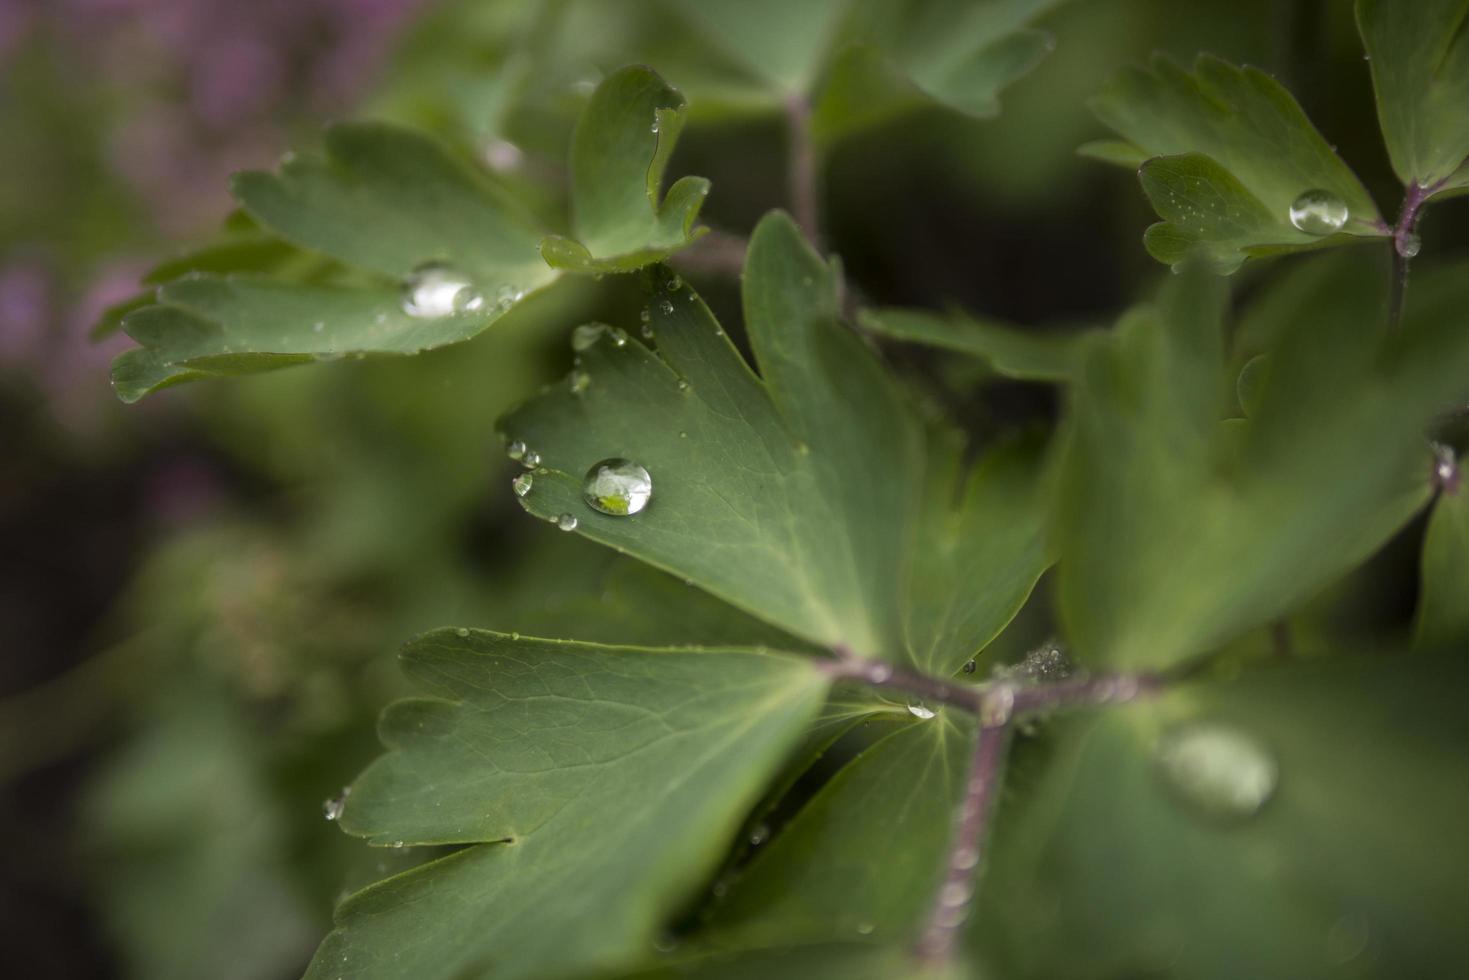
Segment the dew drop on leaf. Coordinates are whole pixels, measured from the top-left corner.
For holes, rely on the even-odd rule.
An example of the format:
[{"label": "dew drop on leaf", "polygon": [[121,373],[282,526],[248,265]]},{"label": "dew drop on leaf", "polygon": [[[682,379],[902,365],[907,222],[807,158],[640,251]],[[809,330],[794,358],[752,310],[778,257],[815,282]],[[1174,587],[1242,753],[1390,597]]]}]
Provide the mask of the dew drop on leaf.
[{"label": "dew drop on leaf", "polygon": [[928,720],[935,717],[935,712],[921,703],[915,703],[907,705],[908,712],[915,717],[924,720]]},{"label": "dew drop on leaf", "polygon": [[338,795],[325,801],[322,807],[324,818],[330,822],[338,820],[344,812],[347,799],[351,792],[351,787],[344,787]]},{"label": "dew drop on leaf", "polygon": [[1341,231],[1350,216],[1347,206],[1340,198],[1328,191],[1314,188],[1303,193],[1292,202],[1289,212],[1289,218],[1292,225],[1302,232],[1313,235],[1326,235]]},{"label": "dew drop on leaf", "polygon": [[522,460],[527,450],[527,446],[523,441],[515,440],[509,444],[506,451],[509,458],[516,461]]},{"label": "dew drop on leaf", "polygon": [[659,302],[659,307],[662,313],[666,315],[674,313],[674,305],[671,300],[665,298]]},{"label": "dew drop on leaf", "polygon": [[524,498],[530,493],[533,487],[533,477],[531,473],[526,472],[517,475],[512,482],[512,488],[517,497]]},{"label": "dew drop on leaf", "polygon": [[628,343],[628,337],[625,331],[619,328],[615,328],[610,331],[610,334],[614,347],[621,349],[626,347]]},{"label": "dew drop on leaf", "polygon": [[1414,258],[1420,253],[1422,245],[1421,238],[1417,233],[1409,231],[1396,243],[1397,251],[1404,258]]},{"label": "dew drop on leaf", "polygon": [[524,454],[520,461],[528,469],[534,469],[540,466],[542,460],[541,456],[538,452],[531,450],[527,450]]},{"label": "dew drop on leaf", "polygon": [[469,633],[469,629],[462,627],[455,629],[456,635],[462,638],[468,637]]},{"label": "dew drop on leaf", "polygon": [[572,531],[576,529],[578,525],[578,520],[575,516],[568,513],[564,513],[555,518],[554,522],[559,529],[565,531]]},{"label": "dew drop on leaf", "polygon": [[683,281],[680,276],[676,274],[672,274],[665,282],[665,288],[670,292],[676,292],[681,289],[683,285]]},{"label": "dew drop on leaf", "polygon": [[483,300],[467,277],[446,262],[430,262],[419,266],[409,275],[403,286],[402,309],[411,317],[422,319],[437,319],[457,313],[475,311],[483,307]]},{"label": "dew drop on leaf", "polygon": [[1245,819],[1257,813],[1274,793],[1279,779],[1278,766],[1268,750],[1250,735],[1228,726],[1215,723],[1193,723],[1171,731],[1160,740],[1154,756],[1160,772],[1171,788],[1186,802],[1208,816],[1228,820]]},{"label": "dew drop on leaf", "polygon": [[768,826],[764,824],[759,824],[752,830],[749,839],[750,846],[759,846],[765,842],[769,837],[770,831]]},{"label": "dew drop on leaf", "polygon": [[599,341],[607,329],[606,325],[599,323],[590,323],[577,326],[573,329],[570,342],[572,350],[579,352],[587,350]]},{"label": "dew drop on leaf", "polygon": [[636,462],[621,458],[609,458],[594,464],[587,472],[583,486],[583,497],[594,510],[612,516],[628,516],[642,511],[651,499],[653,487],[649,472]]},{"label": "dew drop on leaf", "polygon": [[972,674],[976,672],[977,668],[977,660],[971,659],[964,663],[962,670],[964,674]]}]

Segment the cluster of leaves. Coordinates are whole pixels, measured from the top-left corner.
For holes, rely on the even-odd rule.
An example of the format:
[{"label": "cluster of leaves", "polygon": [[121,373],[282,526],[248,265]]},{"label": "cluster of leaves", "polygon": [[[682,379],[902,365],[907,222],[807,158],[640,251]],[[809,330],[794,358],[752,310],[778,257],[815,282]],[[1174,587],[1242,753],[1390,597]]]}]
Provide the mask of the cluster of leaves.
[{"label": "cluster of leaves", "polygon": [[[157,296],[120,320],[141,346],[118,359],[115,383],[126,401],[178,382],[350,355],[407,354],[467,339],[576,276],[638,272],[644,301],[639,322],[579,332],[574,373],[502,418],[499,430],[530,470],[516,487],[526,511],[640,562],[595,610],[559,609],[530,633],[442,628],[409,643],[402,663],[423,696],[393,704],[379,726],[387,751],[356,780],[339,814],[342,828],[378,847],[450,849],[345,899],[309,977],[970,975],[1115,976],[1165,972],[1209,976],[1435,975],[1467,956],[1454,914],[1466,898],[1448,849],[1469,799],[1457,774],[1468,735],[1452,701],[1464,668],[1442,651],[1466,640],[1467,493],[1439,495],[1425,545],[1417,651],[1393,658],[1376,649],[1260,659],[1250,640],[1368,558],[1434,500],[1435,466],[1423,434],[1469,392],[1463,263],[1425,268],[1397,318],[1377,250],[1321,256],[1270,283],[1234,314],[1222,279],[1248,258],[1377,238],[1402,248],[1424,202],[1466,186],[1467,1],[1434,0],[1403,16],[1365,0],[1357,5],[1390,152],[1411,204],[1394,227],[1281,86],[1261,72],[1204,58],[1191,75],[1163,60],[1123,76],[1095,104],[1121,138],[1087,152],[1135,166],[1160,218],[1144,243],[1182,274],[1110,329],[1047,337],[966,316],[865,309],[854,318],[869,334],[975,355],[1001,376],[1058,385],[1069,406],[1059,428],[974,446],[894,374],[849,322],[844,274],[780,211],[759,221],[742,258],[743,333],[754,363],[669,263],[696,244],[707,181],[687,176],[662,189],[670,153],[691,109],[653,70],[632,66],[607,75],[582,108],[569,156],[573,221],[558,235],[489,176],[420,135],[381,125],[344,124],[328,133],[325,154],[236,180],[242,211],[223,242],[157,271]],[[1025,24],[1052,4],[759,4],[785,44],[742,44],[750,4],[690,3],[684,15],[725,48],[689,92],[714,104],[790,104],[818,150],[856,128],[935,99],[969,113],[993,112],[999,88],[1034,65],[1047,40]],[[1053,564],[1057,612],[1080,669],[1147,687],[1147,696],[1046,720],[1014,753],[971,914],[951,957],[912,953],[954,866],[955,814],[972,801],[971,756],[1010,726],[919,695],[969,689],[965,668],[1009,626]],[[1198,725],[1232,733],[1204,781],[1236,778],[1242,751],[1274,775],[1262,806],[1211,812],[1157,762],[1159,744]],[[633,515],[607,515],[583,501],[584,473],[612,456],[635,460],[653,476],[653,502]],[[478,302],[426,319],[405,307],[404,292],[427,265],[452,269]],[[1313,236],[1290,221],[1291,203],[1313,189],[1333,194],[1351,213],[1340,234]],[[791,789],[838,740],[846,762],[807,800]],[[840,681],[854,661],[922,683]]]}]

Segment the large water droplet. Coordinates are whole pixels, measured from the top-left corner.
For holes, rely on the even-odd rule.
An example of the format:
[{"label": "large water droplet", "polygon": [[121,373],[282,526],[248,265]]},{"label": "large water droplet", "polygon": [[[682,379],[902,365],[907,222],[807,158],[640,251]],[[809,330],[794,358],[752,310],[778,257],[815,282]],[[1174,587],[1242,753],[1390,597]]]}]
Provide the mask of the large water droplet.
[{"label": "large water droplet", "polygon": [[579,352],[587,350],[598,342],[602,337],[607,329],[606,324],[596,323],[586,323],[573,328],[570,341],[573,351]]},{"label": "large water droplet", "polygon": [[347,799],[351,792],[351,787],[344,787],[338,795],[324,802],[322,807],[324,816],[327,821],[335,821],[339,819],[344,811]]},{"label": "large water droplet", "polygon": [[402,308],[409,316],[424,319],[437,319],[457,313],[472,312],[482,308],[484,301],[467,276],[444,262],[429,262],[417,267],[404,282]]},{"label": "large water droplet", "polygon": [[558,528],[564,531],[572,531],[576,529],[579,523],[575,516],[568,513],[564,513],[555,518],[554,522]]},{"label": "large water droplet", "polygon": [[908,712],[915,717],[924,720],[928,720],[935,717],[935,711],[920,703],[914,703],[907,705]]},{"label": "large water droplet", "polygon": [[1422,245],[1421,238],[1416,232],[1408,231],[1396,243],[1397,252],[1404,258],[1412,259],[1420,253]]},{"label": "large water droplet", "polygon": [[1299,230],[1312,235],[1326,235],[1341,231],[1349,217],[1349,211],[1346,204],[1337,196],[1326,190],[1314,189],[1303,193],[1294,200],[1290,206],[1289,217],[1291,224]]},{"label": "large water droplet", "polygon": [[1257,813],[1275,791],[1279,777],[1278,766],[1268,750],[1251,736],[1230,726],[1214,723],[1193,723],[1171,731],[1159,742],[1155,757],[1161,772],[1170,785],[1183,799],[1209,816],[1229,820],[1245,819]]},{"label": "large water droplet", "polygon": [[653,487],[650,474],[645,468],[633,461],[621,458],[610,458],[594,464],[586,474],[582,494],[590,507],[604,514],[615,516],[628,516],[642,511],[650,500]]},{"label": "large water droplet", "polygon": [[517,475],[512,482],[512,488],[517,497],[525,498],[533,488],[533,477],[531,473],[526,472]]}]

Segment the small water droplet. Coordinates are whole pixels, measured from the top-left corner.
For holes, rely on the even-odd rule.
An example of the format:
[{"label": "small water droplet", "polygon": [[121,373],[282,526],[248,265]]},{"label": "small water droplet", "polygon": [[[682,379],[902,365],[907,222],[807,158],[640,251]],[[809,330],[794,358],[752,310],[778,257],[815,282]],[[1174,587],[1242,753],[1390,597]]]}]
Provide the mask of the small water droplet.
[{"label": "small water droplet", "polygon": [[313,332],[319,333],[323,331],[325,327],[324,321],[316,321],[312,327]]},{"label": "small water droplet", "polygon": [[527,450],[527,445],[522,441],[516,440],[509,443],[506,451],[509,458],[516,461],[522,460]]},{"label": "small water droplet", "polygon": [[483,300],[465,275],[446,262],[429,262],[415,268],[404,283],[402,309],[410,316],[421,319],[438,319],[452,314],[477,310],[482,306]]},{"label": "small water droplet", "polygon": [[686,379],[680,378],[677,382],[677,387],[679,391],[686,392],[690,390],[690,384]]},{"label": "small water droplet", "polygon": [[462,638],[469,637],[469,629],[462,627],[455,629],[456,635]]},{"label": "small water droplet", "polygon": [[651,498],[653,487],[650,474],[645,468],[633,461],[621,458],[609,458],[593,465],[587,472],[583,486],[583,498],[593,509],[610,516],[627,516],[638,513],[646,507]]},{"label": "small water droplet", "polygon": [[404,841],[398,840],[393,842],[391,846],[395,849],[400,849],[404,847]]},{"label": "small water droplet", "polygon": [[1218,723],[1193,723],[1171,731],[1160,741],[1155,754],[1157,765],[1170,786],[1187,802],[1211,817],[1235,820],[1247,818],[1257,813],[1274,793],[1279,779],[1278,766],[1266,748],[1245,732]]},{"label": "small water droplet", "polygon": [[610,336],[612,340],[614,347],[621,349],[627,346],[629,339],[625,331],[619,328],[613,328],[610,332]]},{"label": "small water droplet", "polygon": [[570,393],[578,396],[585,392],[590,385],[591,381],[590,375],[584,371],[573,371],[569,377],[568,381],[568,385]]},{"label": "small water droplet", "polygon": [[1302,232],[1313,235],[1328,235],[1342,230],[1350,215],[1347,206],[1340,198],[1328,191],[1314,188],[1299,195],[1292,203],[1289,210],[1289,219],[1292,225]]},{"label": "small water droplet", "polygon": [[981,724],[985,727],[994,727],[1006,724],[1010,719],[1014,706],[1015,696],[1013,688],[1006,683],[989,691],[983,699],[980,714]]},{"label": "small water droplet", "polygon": [[650,127],[650,132],[654,134],[658,134],[660,130],[660,122],[655,113],[655,116]]},{"label": "small water droplet", "polygon": [[600,340],[607,330],[605,323],[583,323],[571,332],[571,350],[578,351],[584,351]]},{"label": "small water droplet", "polygon": [[908,712],[915,717],[924,720],[928,720],[935,717],[935,712],[921,703],[914,703],[907,705]]},{"label": "small water droplet", "polygon": [[512,482],[513,491],[517,497],[525,498],[533,488],[533,477],[531,473],[527,472],[523,472],[515,477]]},{"label": "small water droplet", "polygon": [[678,274],[671,274],[665,282],[665,289],[670,292],[678,292],[683,286],[683,280]]},{"label": "small water droplet", "polygon": [[1422,245],[1421,238],[1416,232],[1407,231],[1396,244],[1397,251],[1404,258],[1414,258],[1420,253]]},{"label": "small water droplet", "polygon": [[760,824],[755,827],[752,831],[749,838],[749,842],[751,846],[759,846],[769,839],[770,831],[768,825]]},{"label": "small water droplet", "polygon": [[655,335],[654,330],[650,323],[645,323],[641,325],[640,333],[645,340],[653,340]]},{"label": "small water droplet", "polygon": [[674,303],[669,299],[665,298],[660,300],[658,305],[661,312],[666,315],[672,314],[674,311]]},{"label": "small water droplet", "polygon": [[564,513],[555,518],[554,522],[559,529],[565,531],[572,531],[576,529],[578,525],[578,519],[573,515],[568,513]]},{"label": "small water droplet", "polygon": [[971,659],[963,664],[962,672],[966,674],[972,674],[976,672],[977,668],[977,662],[975,659]]},{"label": "small water droplet", "polygon": [[856,930],[859,935],[864,935],[864,936],[872,934],[875,930],[874,924],[865,922],[857,925]]},{"label": "small water droplet", "polygon": [[534,469],[540,466],[542,458],[539,452],[532,450],[527,450],[521,460],[522,465],[528,469]]},{"label": "small water droplet", "polygon": [[322,807],[324,818],[330,822],[338,820],[344,811],[347,799],[351,792],[351,787],[344,787],[338,795],[325,801]]},{"label": "small water droplet", "polygon": [[964,846],[955,851],[953,858],[953,867],[958,870],[968,870],[973,868],[978,864],[979,856],[979,850],[972,846]]}]

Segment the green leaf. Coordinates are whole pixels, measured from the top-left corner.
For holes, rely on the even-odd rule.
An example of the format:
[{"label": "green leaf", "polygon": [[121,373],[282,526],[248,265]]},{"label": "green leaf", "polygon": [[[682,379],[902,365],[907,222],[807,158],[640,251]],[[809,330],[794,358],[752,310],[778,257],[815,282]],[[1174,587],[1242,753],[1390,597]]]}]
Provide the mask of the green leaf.
[{"label": "green leaf", "polygon": [[[833,943],[679,957],[668,963],[629,973],[617,973],[618,980],[670,980],[690,976],[702,980],[808,980],[831,977],[846,980],[954,980],[953,974],[918,962],[905,950],[853,943]],[[608,974],[597,974],[604,980]]]},{"label": "green leaf", "polygon": [[1240,326],[1240,335],[1280,337],[1263,367],[1249,420],[1219,421],[1232,411],[1234,379],[1225,364],[1218,304],[1190,277],[1175,281],[1161,304],[1126,316],[1109,343],[1096,345],[1076,382],[1058,503],[1059,595],[1064,620],[1077,655],[1114,666],[1151,669],[1185,661],[1281,614],[1366,558],[1427,501],[1429,469],[1422,431],[1433,416],[1466,394],[1469,346],[1463,315],[1463,267],[1422,276],[1403,331],[1389,336],[1381,310],[1381,273],[1365,261],[1352,261],[1303,268],[1315,285],[1300,308],[1262,303],[1269,316],[1290,315],[1289,327]]},{"label": "green leaf", "polygon": [[340,822],[345,830],[379,845],[457,844],[464,849],[358,892],[338,907],[336,928],[319,949],[307,977],[458,977],[490,969],[505,978],[554,975],[629,962],[647,949],[663,921],[718,861],[741,818],[820,705],[828,684],[807,658],[737,649],[652,650],[522,639],[486,632],[441,630],[415,640],[404,653],[405,668],[434,698],[398,702],[386,711],[379,730],[390,750],[355,782]]},{"label": "green leaf", "polygon": [[[1212,980],[1455,975],[1469,956],[1461,915],[1469,896],[1462,870],[1469,857],[1462,828],[1469,788],[1461,773],[1469,739],[1462,709],[1467,660],[1457,657],[1372,657],[1298,663],[1248,671],[1234,681],[1205,676],[1152,699],[1058,718],[1040,740],[1017,744],[1008,794],[1002,795],[977,906],[970,922],[972,954],[990,975],[1023,978],[1173,976]],[[1224,733],[1193,744],[1208,754],[1181,755],[1181,736]],[[1173,754],[1174,768],[1165,768],[1160,749]]]},{"label": "green leaf", "polygon": [[814,101],[813,133],[820,142],[828,144],[914,108],[938,104],[981,119],[999,112],[999,93],[1011,83],[1029,73],[1055,46],[1051,35],[1026,25],[1060,4],[1061,0],[998,0],[980,5],[960,0],[863,0],[855,4],[840,32],[833,61]]},{"label": "green leaf", "polygon": [[972,317],[959,311],[942,314],[915,309],[886,308],[862,311],[859,319],[864,328],[893,339],[924,344],[973,356],[987,362],[996,373],[1004,377],[1022,380],[1062,382],[1069,380],[1091,331],[1054,331],[1025,329],[989,319]]},{"label": "green leaf", "polygon": [[[133,401],[158,388],[202,377],[247,373],[306,362],[369,353],[411,353],[468,339],[490,326],[527,295],[552,283],[557,275],[538,258],[539,233],[497,185],[424,136],[382,124],[342,124],[327,130],[325,158],[289,157],[278,176],[256,172],[237,175],[234,193],[254,220],[291,243],[339,261],[348,271],[335,284],[309,285],[278,279],[192,272],[160,289],[157,304],[129,314],[123,328],[144,347],[122,353],[114,367],[114,386],[123,401]],[[415,271],[434,261],[443,263],[481,299],[477,309],[435,317],[408,315],[403,288]]]},{"label": "green leaf", "polygon": [[1356,5],[1357,22],[1371,65],[1380,123],[1395,172],[1405,185],[1426,188],[1431,193],[1469,184],[1469,171],[1463,168],[1469,156],[1469,34],[1464,27],[1469,20],[1469,0],[1417,0],[1409,4],[1359,0]]},{"label": "green leaf", "polygon": [[1423,547],[1419,604],[1417,613],[1415,645],[1426,648],[1444,647],[1469,640],[1469,491],[1460,485],[1454,492],[1442,491],[1433,509]]},{"label": "green leaf", "polygon": [[790,95],[808,92],[848,0],[808,0],[793,4],[785,0],[678,0],[676,8],[728,56],[742,64],[776,94]]},{"label": "green leaf", "polygon": [[693,227],[710,185],[704,178],[684,177],[674,183],[660,204],[659,196],[664,172],[685,121],[685,99],[649,68],[630,65],[605,78],[587,104],[576,127],[571,152],[572,200],[577,239],[550,235],[541,243],[541,253],[551,267],[589,273],[628,272],[664,258],[693,241],[705,229]]},{"label": "green leaf", "polygon": [[[1094,113],[1137,151],[1109,142],[1103,156],[1132,166],[1137,157],[1151,158],[1139,169],[1143,188],[1163,222],[1150,227],[1144,241],[1153,257],[1172,266],[1196,255],[1219,273],[1232,273],[1249,257],[1321,247],[1387,235],[1374,203],[1360,182],[1317,131],[1288,91],[1266,73],[1201,55],[1190,75],[1164,56],[1156,56],[1148,68],[1128,68],[1091,102]],[[1292,205],[1305,191],[1323,190],[1345,204],[1350,215],[1340,233],[1321,236],[1298,230],[1289,219]]]},{"label": "green leaf", "polygon": [[943,880],[955,810],[963,796],[975,734],[972,718],[944,710],[931,720],[907,721],[844,766],[766,847],[732,884],[726,897],[713,910],[707,927],[715,944],[749,947],[837,939],[908,943],[922,925]]},{"label": "green leaf", "polygon": [[[837,321],[837,275],[804,243],[790,218],[777,214],[763,219],[751,239],[743,286],[746,328],[762,375],[753,374],[702,302],[687,289],[656,288],[649,302],[649,326],[657,338],[657,354],[619,331],[607,332],[581,351],[576,383],[556,388],[508,416],[500,425],[507,440],[523,441],[541,458],[523,507],[541,518],[575,517],[577,531],[683,578],[760,618],[811,642],[893,660],[915,658],[906,645],[904,607],[924,474],[923,434],[913,411],[862,341]],[[635,460],[651,473],[654,494],[646,510],[627,517],[601,514],[582,499],[583,477],[594,464],[611,456]],[[954,669],[975,651],[955,648],[935,654]],[[1033,581],[1040,569],[1022,564],[1008,569],[1020,580]],[[988,635],[1003,624],[970,624],[970,635]],[[968,583],[949,579],[944,586],[968,596]],[[1001,568],[1015,556],[998,550],[991,561]]]}]

